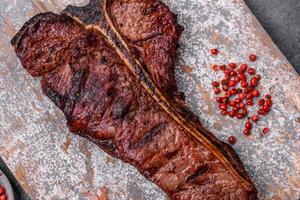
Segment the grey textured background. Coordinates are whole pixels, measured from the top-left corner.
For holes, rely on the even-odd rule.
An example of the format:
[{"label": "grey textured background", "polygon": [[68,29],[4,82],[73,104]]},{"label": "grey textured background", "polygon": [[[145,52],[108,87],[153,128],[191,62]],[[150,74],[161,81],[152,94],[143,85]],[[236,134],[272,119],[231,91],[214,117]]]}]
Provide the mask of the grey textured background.
[{"label": "grey textured background", "polygon": [[[258,19],[262,25],[269,34],[273,40],[295,68],[298,73],[300,73],[300,19],[300,0],[245,0],[245,1],[251,10]],[[0,158],[0,167],[8,176],[12,183],[16,193],[16,199],[28,199],[12,175],[7,169]]]}]

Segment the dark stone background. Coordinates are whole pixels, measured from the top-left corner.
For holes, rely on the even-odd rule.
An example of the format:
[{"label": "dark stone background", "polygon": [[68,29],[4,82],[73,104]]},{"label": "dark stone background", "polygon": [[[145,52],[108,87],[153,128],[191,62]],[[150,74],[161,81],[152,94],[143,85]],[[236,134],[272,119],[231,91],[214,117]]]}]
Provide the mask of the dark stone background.
[{"label": "dark stone background", "polygon": [[[300,75],[300,0],[245,0],[245,1],[253,13],[257,18],[279,48],[291,63]],[[0,157],[0,169],[7,175],[11,182],[15,191],[16,200],[29,200],[29,199],[24,192],[11,173],[4,164]]]},{"label": "dark stone background", "polygon": [[250,9],[260,22],[269,35],[270,35],[274,42],[294,67],[300,75],[300,1],[298,0],[245,0]]}]

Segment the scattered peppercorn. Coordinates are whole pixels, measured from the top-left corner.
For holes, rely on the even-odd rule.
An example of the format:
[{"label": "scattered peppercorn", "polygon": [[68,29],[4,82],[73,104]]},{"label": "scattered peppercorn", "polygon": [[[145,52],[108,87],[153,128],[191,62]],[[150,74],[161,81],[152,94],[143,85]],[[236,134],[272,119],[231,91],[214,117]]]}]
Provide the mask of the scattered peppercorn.
[{"label": "scattered peppercorn", "polygon": [[231,96],[235,95],[236,93],[237,95],[237,90],[234,88],[229,91]]},{"label": "scattered peppercorn", "polygon": [[240,74],[239,76],[240,80],[245,81],[247,80],[246,75],[244,74]]},{"label": "scattered peppercorn", "polygon": [[265,100],[263,99],[259,99],[258,103],[261,107],[262,106],[265,104]]},{"label": "scattered peppercorn", "polygon": [[266,127],[267,128],[265,128],[261,131],[265,134],[267,134],[270,130],[270,129]]},{"label": "scattered peppercorn", "polygon": [[239,119],[243,119],[244,117],[245,116],[240,113],[239,113],[235,116]]},{"label": "scattered peppercorn", "polygon": [[240,80],[240,77],[239,76],[235,76],[234,79],[234,80],[237,84]]},{"label": "scattered peppercorn", "polygon": [[215,98],[218,103],[221,103],[223,101],[223,97],[217,97]]},{"label": "scattered peppercorn", "polygon": [[251,86],[255,86],[254,87],[258,85],[259,79],[253,77],[253,79],[252,77],[250,82]]},{"label": "scattered peppercorn", "polygon": [[252,99],[248,99],[246,102],[247,105],[249,106],[253,106],[254,104]]},{"label": "scattered peppercorn", "polygon": [[226,110],[222,110],[221,113],[221,115],[227,115],[227,111]]},{"label": "scattered peppercorn", "polygon": [[242,102],[240,102],[239,105],[240,108],[245,108],[245,104]]},{"label": "scattered peppercorn", "polygon": [[271,106],[272,106],[273,103],[271,99],[267,99],[266,101],[266,105]]},{"label": "scattered peppercorn", "polygon": [[241,93],[237,96],[241,99],[245,99],[246,98],[246,94],[245,93]]},{"label": "scattered peppercorn", "polygon": [[251,119],[253,120],[251,121],[257,122],[259,120],[259,116],[257,115],[253,115]]},{"label": "scattered peppercorn", "polygon": [[251,133],[252,132],[248,129],[244,129],[243,133],[245,134],[243,135],[249,136]]},{"label": "scattered peppercorn", "polygon": [[213,55],[217,55],[219,53],[218,49],[214,48],[210,50],[211,54]]},{"label": "scattered peppercorn", "polygon": [[229,111],[228,114],[231,118],[234,118],[236,116],[236,112],[232,110],[233,111]]},{"label": "scattered peppercorn", "polygon": [[5,194],[5,188],[1,186],[0,187],[0,195]]},{"label": "scattered peppercorn", "polygon": [[261,94],[260,93],[257,89],[255,89],[251,92],[252,96],[257,97]]},{"label": "scattered peppercorn", "polygon": [[225,79],[222,79],[221,84],[223,85],[227,85],[228,83],[229,82]]},{"label": "scattered peppercorn", "polygon": [[212,86],[217,87],[221,84],[218,83],[220,82],[214,81],[212,82]]},{"label": "scattered peppercorn", "polygon": [[224,85],[222,88],[224,92],[225,90],[225,92],[229,90],[227,89],[229,89],[227,85]]},{"label": "scattered peppercorn", "polygon": [[266,105],[265,106],[264,104],[263,109],[265,112],[269,112],[270,110],[270,106]]},{"label": "scattered peppercorn", "polygon": [[1,195],[0,198],[0,200],[7,200],[7,196],[5,195]]},{"label": "scattered peppercorn", "polygon": [[226,65],[222,65],[218,68],[222,71],[225,71],[226,69]]},{"label": "scattered peppercorn", "polygon": [[248,121],[247,123],[246,121],[245,128],[249,130],[252,129],[252,123]]},{"label": "scattered peppercorn", "polygon": [[253,68],[249,68],[248,71],[248,72],[250,75],[254,75],[256,72],[257,71]]},{"label": "scattered peppercorn", "polygon": [[229,81],[228,84],[229,87],[233,87],[236,86],[236,82],[232,81]]},{"label": "scattered peppercorn", "polygon": [[220,88],[215,87],[214,90],[215,94],[217,94],[221,93],[221,92]]},{"label": "scattered peppercorn", "polygon": [[248,112],[246,108],[244,108],[241,110],[241,114],[245,116],[246,116]]},{"label": "scattered peppercorn", "polygon": [[252,93],[248,93],[250,94],[247,94],[246,99],[248,99],[248,100],[253,98],[253,97]]},{"label": "scattered peppercorn", "polygon": [[227,110],[227,105],[225,104],[220,104],[219,107],[221,110]]},{"label": "scattered peppercorn", "polygon": [[236,64],[234,63],[229,63],[228,66],[233,69],[237,68],[236,67]]},{"label": "scattered peppercorn", "polygon": [[213,65],[212,67],[214,71],[218,71],[219,70],[219,66],[217,65]]},{"label": "scattered peppercorn", "polygon": [[265,96],[267,99],[271,99],[272,98],[270,94],[266,94]]},{"label": "scattered peppercorn", "polygon": [[232,76],[232,77],[237,75],[236,71],[230,71],[230,76]]},{"label": "scattered peppercorn", "polygon": [[242,87],[244,88],[248,87],[248,82],[246,81],[242,81],[241,84]]},{"label": "scattered peppercorn", "polygon": [[0,200],[7,200],[7,197],[6,192],[4,187],[0,186]]},{"label": "scattered peppercorn", "polygon": [[257,74],[253,77],[256,78],[258,81],[261,80],[261,75]]},{"label": "scattered peppercorn", "polygon": [[255,54],[250,54],[249,56],[249,60],[253,62],[254,61],[258,58],[257,57]]},{"label": "scattered peppercorn", "polygon": [[236,137],[235,136],[231,136],[228,138],[228,142],[233,145],[234,144],[236,143]]},{"label": "scattered peppercorn", "polygon": [[240,66],[240,70],[243,72],[245,72],[246,71],[248,67],[247,64],[243,64]]},{"label": "scattered peppercorn", "polygon": [[259,115],[266,115],[266,111],[263,109],[259,109],[258,112]]}]

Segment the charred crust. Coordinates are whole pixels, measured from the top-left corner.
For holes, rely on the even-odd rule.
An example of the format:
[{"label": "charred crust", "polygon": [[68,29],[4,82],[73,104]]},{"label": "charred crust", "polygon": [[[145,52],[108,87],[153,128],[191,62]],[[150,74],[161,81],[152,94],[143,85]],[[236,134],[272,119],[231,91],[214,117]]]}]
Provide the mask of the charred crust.
[{"label": "charred crust", "polygon": [[83,7],[78,7],[70,5],[65,8],[62,12],[64,14],[70,15],[76,17],[86,24],[94,24],[103,20],[103,11],[101,10],[102,6],[102,2],[98,0],[91,0],[90,3]]},{"label": "charred crust", "polygon": [[159,135],[166,127],[167,126],[163,123],[161,123],[153,127],[145,133],[141,139],[136,143],[132,146],[135,148],[143,146],[151,142],[155,136]]},{"label": "charred crust", "polygon": [[190,175],[186,178],[186,182],[195,182],[198,177],[208,172],[209,171],[209,167],[206,165],[201,165],[194,173]]},{"label": "charred crust", "polygon": [[69,90],[68,95],[66,99],[64,110],[65,115],[68,121],[71,120],[72,114],[74,107],[75,103],[77,102],[80,97],[82,88],[85,86],[85,82],[87,77],[88,71],[88,69],[83,69],[75,72],[74,75],[71,80],[72,84],[71,83],[72,88]]},{"label": "charred crust", "polygon": [[[88,134],[81,132],[77,132],[79,133],[74,133],[93,142],[98,145],[98,147],[102,149],[104,151],[110,155],[114,157],[119,158],[117,147],[114,140],[112,138],[104,139],[96,139],[91,136],[94,134]],[[126,162],[125,160],[124,162]]]},{"label": "charred crust", "polygon": [[100,60],[100,63],[104,65],[106,65],[108,62],[107,58],[105,57],[107,56],[102,56]]},{"label": "charred crust", "polygon": [[60,94],[51,88],[50,86],[44,84],[47,84],[42,82],[41,82],[43,87],[42,88],[44,95],[46,95],[50,100],[54,102],[54,104],[60,108],[61,109],[63,109],[65,105],[65,97]]},{"label": "charred crust", "polygon": [[114,110],[112,114],[112,118],[115,119],[122,119],[129,113],[131,105],[129,104],[131,103],[126,102],[126,100],[121,97],[117,99],[115,104],[114,105]]},{"label": "charred crust", "polygon": [[97,142],[96,142],[101,148],[102,149],[109,153],[110,155],[114,155],[115,157],[116,148],[117,150],[116,145],[113,139],[106,139],[104,140],[97,140]]},{"label": "charred crust", "polygon": [[18,32],[12,39],[11,42],[11,44],[17,48],[17,47],[22,39],[27,33],[32,31],[32,28],[37,27],[35,26],[42,22],[54,22],[58,21],[73,22],[73,20],[71,17],[62,15],[58,15],[51,12],[47,12],[45,13],[41,13],[36,15],[26,22]]}]

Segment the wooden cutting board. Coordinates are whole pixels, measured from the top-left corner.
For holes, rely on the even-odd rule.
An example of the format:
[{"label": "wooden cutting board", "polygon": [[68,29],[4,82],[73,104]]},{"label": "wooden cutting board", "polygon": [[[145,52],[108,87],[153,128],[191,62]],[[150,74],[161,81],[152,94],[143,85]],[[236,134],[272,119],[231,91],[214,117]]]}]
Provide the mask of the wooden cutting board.
[{"label": "wooden cutting board", "polygon": [[[244,163],[258,190],[261,199],[295,200],[300,198],[300,80],[293,68],[265,32],[242,0],[164,0],[178,16],[179,21],[185,28],[178,52],[176,75],[180,89],[186,93],[188,103],[190,107],[200,118],[204,126],[222,140],[226,141],[229,135],[235,135],[239,140],[234,147]],[[107,191],[109,199],[155,200],[167,198],[162,191],[144,178],[133,168],[106,154],[90,142],[69,133],[66,127],[63,115],[41,92],[39,81],[35,80],[26,73],[14,53],[9,41],[25,22],[36,13],[47,11],[60,12],[67,4],[84,5],[88,1],[70,0],[1,0],[0,15],[0,155],[4,160],[28,194],[33,199],[104,199]],[[263,77],[260,89],[265,93],[272,93],[274,105],[270,114],[266,117],[254,128],[253,133],[250,137],[244,137],[241,132],[244,122],[235,120],[219,115],[217,106],[213,101],[214,96],[211,92],[211,82],[218,74],[211,70],[211,65],[231,62],[244,63],[249,53],[257,53],[258,61],[252,64]],[[222,51],[218,57],[209,56],[208,52],[211,47],[216,47]],[[260,134],[261,128],[266,126],[271,128],[271,133],[264,137]]]}]

